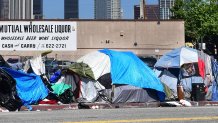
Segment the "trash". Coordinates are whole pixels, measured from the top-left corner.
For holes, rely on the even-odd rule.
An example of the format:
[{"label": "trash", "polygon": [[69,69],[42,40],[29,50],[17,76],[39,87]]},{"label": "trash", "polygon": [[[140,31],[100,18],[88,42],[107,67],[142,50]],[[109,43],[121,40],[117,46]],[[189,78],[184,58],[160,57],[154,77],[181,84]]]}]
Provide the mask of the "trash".
[{"label": "trash", "polygon": [[87,105],[83,103],[78,103],[78,109],[89,109],[91,108]]},{"label": "trash", "polygon": [[179,106],[177,107],[182,106],[181,104],[175,101],[169,101],[171,102],[166,102],[166,103],[171,105],[172,108],[173,104],[175,106]]},{"label": "trash", "polygon": [[0,112],[9,112],[9,110],[0,108]]},{"label": "trash", "polygon": [[182,99],[181,101],[180,99],[180,104],[187,107],[191,107],[192,106],[190,102]]}]

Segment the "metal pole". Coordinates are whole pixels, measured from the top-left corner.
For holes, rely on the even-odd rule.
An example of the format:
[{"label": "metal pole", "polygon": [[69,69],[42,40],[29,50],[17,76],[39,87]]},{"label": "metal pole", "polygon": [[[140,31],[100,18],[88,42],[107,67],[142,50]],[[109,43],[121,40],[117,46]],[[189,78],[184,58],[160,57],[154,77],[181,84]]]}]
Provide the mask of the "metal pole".
[{"label": "metal pole", "polygon": [[218,61],[216,60],[217,52],[216,43],[214,46],[214,53],[215,61]]},{"label": "metal pole", "polygon": [[203,40],[202,36],[200,37],[201,43],[201,50],[203,50]]}]

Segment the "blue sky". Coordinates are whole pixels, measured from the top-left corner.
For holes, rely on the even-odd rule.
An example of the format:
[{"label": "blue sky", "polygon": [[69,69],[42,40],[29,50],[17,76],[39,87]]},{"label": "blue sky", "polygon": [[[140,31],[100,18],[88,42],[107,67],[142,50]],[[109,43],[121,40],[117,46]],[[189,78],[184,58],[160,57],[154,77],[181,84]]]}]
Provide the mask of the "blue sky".
[{"label": "blue sky", "polygon": [[[63,16],[64,6],[64,0],[44,0],[44,17],[47,19],[62,19],[64,15]],[[94,0],[79,0],[79,18],[82,19],[93,19],[94,15]],[[132,19],[133,17],[133,6],[139,4],[139,1],[141,0],[121,0],[122,4],[121,3],[121,7],[123,10],[123,18],[126,19]],[[157,1],[159,0],[146,0],[147,2],[147,4],[156,4],[158,3]],[[50,3],[51,2],[53,3]]]}]

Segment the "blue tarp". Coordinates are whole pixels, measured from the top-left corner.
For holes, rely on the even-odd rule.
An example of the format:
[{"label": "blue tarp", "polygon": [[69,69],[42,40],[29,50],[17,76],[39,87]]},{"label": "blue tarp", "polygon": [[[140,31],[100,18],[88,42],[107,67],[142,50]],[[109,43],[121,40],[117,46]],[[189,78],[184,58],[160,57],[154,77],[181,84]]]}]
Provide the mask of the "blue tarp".
[{"label": "blue tarp", "polygon": [[27,74],[21,71],[17,71],[9,68],[1,68],[4,70],[12,76],[16,81],[16,87],[18,95],[22,101],[24,105],[29,106],[27,105],[33,104],[39,101],[40,100],[44,99],[48,94],[48,90],[44,84],[40,76],[33,74]]},{"label": "blue tarp", "polygon": [[215,78],[213,82],[212,83],[212,99],[210,100],[214,101],[218,101],[218,63],[216,61],[212,61],[212,67],[214,78]]},{"label": "blue tarp", "polygon": [[56,83],[61,76],[61,70],[57,70],[51,77],[49,80],[51,83]]},{"label": "blue tarp", "polygon": [[121,52],[106,49],[102,50],[99,51],[109,56],[110,57],[111,67],[111,73],[112,83],[115,84],[126,84],[142,88],[147,88],[157,90],[160,101],[164,101],[165,97],[164,88],[160,81],[156,76],[154,72],[145,64],[134,54],[131,52]]},{"label": "blue tarp", "polygon": [[192,76],[187,78],[182,78],[180,81],[182,82],[180,83],[183,87],[184,91],[191,92],[192,90],[192,84],[195,83],[203,83],[203,78],[200,76]]}]

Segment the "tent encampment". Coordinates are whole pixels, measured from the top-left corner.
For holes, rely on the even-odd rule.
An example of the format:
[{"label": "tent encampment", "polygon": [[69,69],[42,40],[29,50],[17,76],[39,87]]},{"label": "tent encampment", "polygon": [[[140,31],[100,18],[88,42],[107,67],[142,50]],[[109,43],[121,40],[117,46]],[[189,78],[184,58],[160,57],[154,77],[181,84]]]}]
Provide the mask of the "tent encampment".
[{"label": "tent encampment", "polygon": [[[70,70],[79,75],[90,79],[94,81],[98,81],[104,85],[128,85],[136,87],[143,89],[151,89],[155,90],[158,100],[162,101],[165,99],[165,95],[163,86],[152,70],[145,64],[134,54],[131,52],[122,52],[105,49],[103,50],[102,50],[90,53],[82,57],[70,66],[69,69]],[[79,68],[75,67],[79,65]],[[106,86],[109,87],[111,86]]]}]

